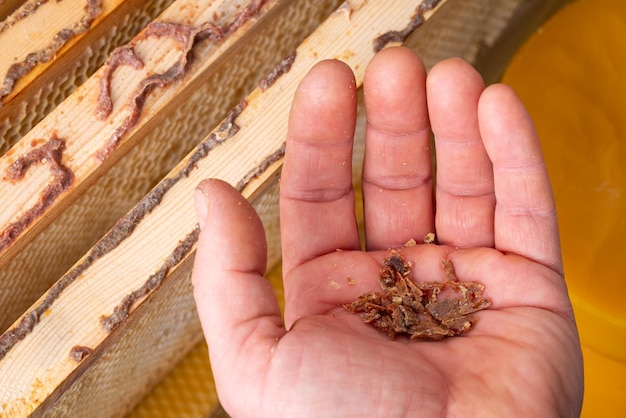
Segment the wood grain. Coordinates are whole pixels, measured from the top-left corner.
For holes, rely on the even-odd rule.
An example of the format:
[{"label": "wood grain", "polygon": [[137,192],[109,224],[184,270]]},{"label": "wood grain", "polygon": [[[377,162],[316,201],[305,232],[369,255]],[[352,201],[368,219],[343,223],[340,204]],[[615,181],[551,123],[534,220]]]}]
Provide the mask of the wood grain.
[{"label": "wood grain", "polygon": [[[169,5],[173,0],[103,0],[99,1],[85,0],[43,1],[29,0],[0,23],[0,49],[3,59],[0,65],[0,154],[4,153],[96,70],[104,61],[112,49],[130,40],[135,34]],[[95,9],[89,16],[84,9],[89,3]],[[51,26],[48,21],[54,22]]]}]

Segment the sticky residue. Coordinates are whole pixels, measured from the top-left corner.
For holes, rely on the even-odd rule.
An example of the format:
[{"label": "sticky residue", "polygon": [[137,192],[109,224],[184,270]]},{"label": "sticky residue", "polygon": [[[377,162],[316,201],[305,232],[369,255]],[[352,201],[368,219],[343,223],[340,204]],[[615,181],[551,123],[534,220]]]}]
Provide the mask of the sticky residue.
[{"label": "sticky residue", "polygon": [[26,229],[50,207],[60,195],[72,185],[74,178],[73,172],[62,163],[62,155],[65,149],[65,141],[54,136],[48,141],[15,160],[5,171],[4,180],[16,182],[20,181],[31,166],[44,163],[49,164],[53,178],[42,192],[38,201],[34,206],[26,210],[20,218],[6,227],[0,234],[0,250],[8,248],[17,238]]},{"label": "sticky residue", "polygon": [[206,22],[198,26],[189,26],[177,23],[158,21],[152,22],[138,35],[129,43],[116,49],[107,60],[102,73],[100,85],[100,92],[96,107],[96,116],[101,120],[105,119],[112,113],[113,105],[110,93],[110,86],[116,69],[124,65],[137,69],[143,68],[144,64],[134,51],[137,44],[149,38],[168,38],[175,41],[179,46],[179,56],[177,61],[164,72],[152,74],[139,82],[129,102],[130,114],[115,131],[104,147],[97,152],[96,156],[100,161],[104,161],[116,150],[125,134],[136,126],[139,119],[148,94],[156,88],[163,88],[182,78],[187,72],[192,49],[199,41],[210,40],[217,43],[230,36],[245,23],[259,13],[260,9],[266,1],[256,0],[241,11],[230,23],[220,26],[210,22]]},{"label": "sticky residue", "polygon": [[441,0],[426,0],[421,2],[417,9],[415,14],[410,21],[408,25],[404,29],[397,31],[391,31],[381,35],[374,40],[374,51],[377,52],[381,50],[390,43],[402,43],[411,33],[425,22],[425,13],[434,9],[438,6]]},{"label": "sticky residue", "polygon": [[[7,71],[0,85],[0,107],[2,107],[2,100],[11,93],[17,80],[23,77],[31,71],[36,65],[48,62],[52,60],[58,50],[74,37],[88,30],[95,19],[102,13],[101,4],[101,0],[87,0],[85,7],[84,6],[85,13],[81,19],[70,27],[61,30],[54,35],[47,47],[27,54],[24,60],[12,64]],[[12,15],[8,17],[0,23],[0,33],[7,30],[18,22],[23,20],[37,11],[42,4],[47,3],[47,0],[33,0],[26,3]]]},{"label": "sticky residue", "polygon": [[70,351],[70,358],[74,361],[78,363],[81,362],[88,356],[93,352],[93,349],[83,346],[74,346]]},{"label": "sticky residue", "polygon": [[264,91],[271,87],[282,75],[286,74],[290,70],[292,65],[296,58],[296,52],[293,52],[283,59],[280,64],[275,67],[267,76],[263,78],[259,84],[259,88]]}]

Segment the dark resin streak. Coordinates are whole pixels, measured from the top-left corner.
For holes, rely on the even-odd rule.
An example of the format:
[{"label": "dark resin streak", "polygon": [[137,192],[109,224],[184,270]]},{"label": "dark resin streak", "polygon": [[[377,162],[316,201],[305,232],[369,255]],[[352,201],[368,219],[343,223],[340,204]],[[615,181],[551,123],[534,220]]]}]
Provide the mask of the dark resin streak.
[{"label": "dark resin streak", "polygon": [[383,34],[374,40],[374,51],[378,52],[390,43],[397,42],[403,42],[411,33],[425,22],[424,14],[429,11],[434,9],[439,4],[441,0],[424,0],[418,7],[415,14],[407,27],[399,31],[391,31]]},{"label": "dark resin streak", "polygon": [[273,69],[267,76],[263,78],[259,84],[259,88],[264,91],[271,87],[282,75],[290,71],[291,67],[296,59],[296,52],[293,52],[282,60],[280,64]]},{"label": "dark resin streak", "polygon": [[144,65],[143,61],[137,56],[132,48],[126,46],[124,47],[119,47],[112,52],[105,63],[104,69],[100,81],[101,86],[96,109],[96,115],[98,119],[102,120],[109,116],[112,111],[112,101],[110,95],[110,82],[112,75],[119,66],[128,65],[135,69],[141,69]]},{"label": "dark resin streak", "polygon": [[[197,224],[192,232],[187,235],[179,244],[157,272],[151,275],[144,285],[124,297],[120,303],[115,307],[111,315],[101,317],[101,324],[106,331],[110,332],[117,328],[128,316],[135,302],[148,295],[150,292],[159,287],[162,282],[167,276],[170,270],[178,265],[192,250],[199,237],[200,229]],[[280,160],[284,154],[284,143],[278,150],[271,154],[256,167],[244,176],[238,183],[236,187],[240,192],[255,178],[268,169],[270,165]],[[179,174],[187,171],[182,170]]]},{"label": "dark resin streak", "polygon": [[101,317],[101,323],[103,327],[107,332],[111,332],[119,326],[121,322],[127,318],[134,303],[140,299],[146,296],[161,285],[162,281],[166,278],[170,270],[175,267],[190,253],[198,239],[200,230],[197,224],[192,232],[185,237],[178,245],[157,272],[151,275],[147,281],[140,288],[125,296],[121,302],[114,309],[111,315]]},{"label": "dark resin streak", "polygon": [[96,116],[102,120],[109,116],[113,107],[110,92],[111,79],[115,70],[122,65],[129,65],[139,70],[144,64],[134,51],[136,44],[150,37],[165,37],[173,39],[180,45],[180,56],[178,61],[163,73],[151,75],[140,82],[129,102],[130,114],[114,132],[103,149],[99,150],[96,155],[99,160],[103,161],[115,151],[125,134],[135,126],[139,119],[148,94],[156,88],[166,87],[182,77],[186,74],[194,45],[204,40],[218,42],[230,36],[246,22],[259,13],[260,9],[266,0],[256,0],[236,16],[232,22],[224,26],[220,26],[207,22],[197,27],[193,27],[171,22],[152,22],[130,43],[115,50],[106,62],[101,81],[101,89],[96,108]]},{"label": "dark resin streak", "polygon": [[[85,14],[82,19],[71,27],[63,29],[55,35],[48,46],[41,50],[29,53],[23,61],[12,64],[9,68],[0,87],[0,109],[2,106],[2,101],[12,90],[17,80],[21,78],[33,69],[37,64],[48,62],[52,60],[58,50],[72,38],[88,30],[95,19],[102,13],[101,4],[101,0],[88,0],[85,8]],[[45,1],[31,2],[23,8],[19,14],[13,17],[10,23],[0,26],[0,32],[4,31],[15,23],[27,17],[35,12]]]},{"label": "dark resin streak", "polygon": [[22,179],[30,166],[44,162],[49,164],[53,179],[42,192],[38,202],[24,213],[21,218],[9,225],[0,233],[0,251],[9,247],[17,238],[26,229],[52,205],[58,197],[72,185],[74,178],[73,172],[62,163],[62,155],[65,149],[65,141],[53,136],[48,142],[14,161],[7,169],[3,180],[18,181]]},{"label": "dark resin streak", "polygon": [[285,142],[277,150],[268,156],[257,166],[252,170],[245,175],[237,184],[235,188],[240,192],[254,179],[258,178],[262,174],[273,164],[279,161],[284,157],[285,153]]},{"label": "dark resin streak", "polygon": [[12,27],[16,23],[21,21],[29,16],[34,14],[41,6],[50,0],[32,0],[25,3],[18,9],[13,13],[7,17],[4,21],[0,22],[0,33]]},{"label": "dark resin streak", "polygon": [[93,349],[92,349],[88,347],[80,346],[74,346],[70,351],[70,358],[74,361],[78,363],[82,361],[93,352]]}]

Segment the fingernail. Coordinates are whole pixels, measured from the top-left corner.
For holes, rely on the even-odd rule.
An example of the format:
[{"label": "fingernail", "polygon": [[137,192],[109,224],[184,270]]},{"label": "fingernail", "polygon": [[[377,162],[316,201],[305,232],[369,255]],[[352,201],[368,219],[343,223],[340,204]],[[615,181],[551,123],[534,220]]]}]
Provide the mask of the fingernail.
[{"label": "fingernail", "polygon": [[203,190],[200,185],[195,189],[194,194],[194,198],[196,214],[198,218],[198,222],[202,230],[205,225],[208,212],[208,197]]}]

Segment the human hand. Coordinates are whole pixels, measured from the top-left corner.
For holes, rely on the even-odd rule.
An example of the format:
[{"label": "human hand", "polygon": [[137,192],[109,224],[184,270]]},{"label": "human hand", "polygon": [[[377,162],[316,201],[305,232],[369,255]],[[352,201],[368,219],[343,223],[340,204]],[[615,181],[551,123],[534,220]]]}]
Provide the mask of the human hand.
[{"label": "human hand", "polygon": [[[563,276],[555,208],[548,176],[534,128],[523,106],[510,88],[499,84],[485,88],[477,71],[459,59],[442,61],[427,76],[419,57],[402,47],[382,50],[368,66],[364,83],[367,120],[366,149],[362,181],[367,251],[361,252],[354,209],[351,160],[356,111],[356,87],[350,68],[337,61],[322,61],[306,76],[293,99],[281,185],[280,207],[285,297],[284,323],[272,288],[263,277],[267,263],[264,230],[253,208],[232,187],[216,179],[200,184],[196,202],[202,227],[193,273],[194,293],[209,352],[219,397],[227,412],[236,417],[482,416],[574,417],[580,414],[583,388],[582,360],[576,327]],[[399,248],[403,257],[411,262],[416,280],[443,280],[439,260],[450,258],[460,279],[482,283],[492,307],[476,314],[478,322],[467,334],[435,342],[399,338],[393,341],[341,307],[366,292],[379,290],[378,275],[389,248]],[[419,241],[427,232],[436,232],[438,243],[401,248],[411,237]],[[435,183],[430,150],[430,129],[435,135],[437,162]]]}]

